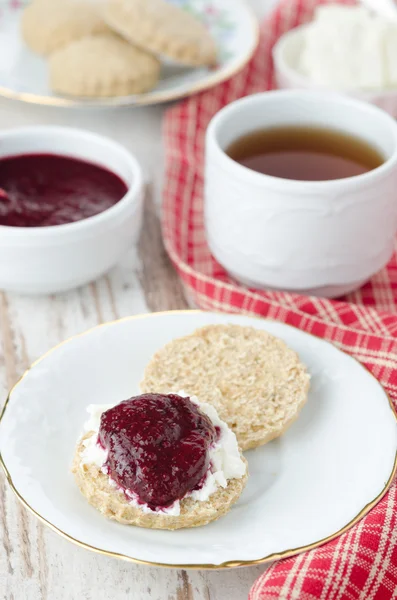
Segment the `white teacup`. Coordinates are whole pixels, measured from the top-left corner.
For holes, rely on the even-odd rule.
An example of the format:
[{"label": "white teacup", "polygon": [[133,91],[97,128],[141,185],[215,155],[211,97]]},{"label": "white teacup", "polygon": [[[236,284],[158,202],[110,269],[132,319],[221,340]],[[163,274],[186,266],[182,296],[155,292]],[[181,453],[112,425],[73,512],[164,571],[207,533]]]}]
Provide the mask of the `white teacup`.
[{"label": "white teacup", "polygon": [[[392,256],[397,230],[397,123],[386,113],[372,105],[336,94],[302,91],[276,91],[245,97],[223,108],[212,120],[207,130],[206,149],[205,216],[208,244],[215,258],[236,279],[252,287],[263,289],[279,289],[314,295],[336,297],[359,287],[384,266]],[[288,125],[318,126],[341,131],[360,137],[382,152],[386,160],[381,166],[362,175],[330,181],[294,181],[264,175],[238,164],[224,153],[230,144],[244,134],[263,128]]]}]

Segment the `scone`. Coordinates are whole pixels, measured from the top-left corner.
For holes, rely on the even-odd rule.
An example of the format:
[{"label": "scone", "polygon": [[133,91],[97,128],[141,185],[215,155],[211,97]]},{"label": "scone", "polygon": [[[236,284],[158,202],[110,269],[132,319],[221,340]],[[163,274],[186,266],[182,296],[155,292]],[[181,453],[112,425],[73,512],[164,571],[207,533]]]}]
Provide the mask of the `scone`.
[{"label": "scone", "polygon": [[181,388],[187,393],[203,398],[215,407],[220,416],[235,433],[240,447],[245,450],[262,445],[279,436],[295,421],[307,399],[310,379],[305,367],[300,361],[298,355],[281,340],[274,337],[265,331],[236,325],[211,325],[199,329],[190,335],[170,342],[156,353],[146,368],[141,386],[143,392],[154,390],[164,393]]},{"label": "scone", "polygon": [[157,55],[163,56],[185,65],[195,66],[216,64],[216,47],[213,38],[201,21],[185,10],[165,0],[106,0],[102,14],[107,24],[118,33],[134,44]]},{"label": "scone", "polygon": [[91,0],[33,0],[23,11],[21,23],[22,36],[29,48],[37,53],[47,55],[63,47],[72,41],[92,34],[103,33],[109,30],[99,14],[98,3]]},{"label": "scone", "polygon": [[49,60],[50,82],[52,90],[58,94],[85,97],[101,97],[124,96],[146,92],[155,86],[159,78],[160,64],[155,57],[133,46],[115,34],[111,33],[83,38],[72,43],[52,54]]},{"label": "scone", "polygon": [[85,433],[78,443],[72,468],[78,487],[89,502],[105,516],[123,523],[142,527],[171,530],[205,525],[227,513],[240,496],[248,477],[246,460],[241,456],[235,435],[219,418],[214,407],[181,394],[175,395],[148,394],[132,398],[111,407],[93,405],[87,408],[91,416],[85,427]]}]

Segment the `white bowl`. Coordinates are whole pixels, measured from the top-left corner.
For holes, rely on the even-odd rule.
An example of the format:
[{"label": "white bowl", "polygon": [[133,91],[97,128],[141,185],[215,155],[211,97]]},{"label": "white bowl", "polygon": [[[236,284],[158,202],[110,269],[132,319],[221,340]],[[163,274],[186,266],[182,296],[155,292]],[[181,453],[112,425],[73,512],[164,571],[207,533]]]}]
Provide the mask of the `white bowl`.
[{"label": "white bowl", "polygon": [[102,166],[118,175],[127,185],[128,191],[124,197],[112,207],[94,216],[77,222],[54,226],[32,228],[0,226],[0,288],[21,293],[38,294],[56,293],[80,286],[99,277],[115,265],[131,245],[137,240],[142,220],[143,194],[143,179],[141,169],[136,159],[121,145],[107,138],[80,129],[46,126],[35,126],[0,132],[0,158],[15,155],[35,153],[48,153],[76,158]]},{"label": "white bowl", "polygon": [[[215,115],[207,129],[206,148],[205,221],[208,244],[214,257],[234,277],[245,284],[258,289],[279,289],[313,295],[337,297],[359,287],[386,264],[393,254],[397,229],[397,124],[389,115],[372,105],[337,94],[294,90],[267,92],[246,97],[228,105]],[[386,161],[378,168],[358,176],[329,181],[296,181],[268,176],[245,167],[231,159],[225,151],[232,142],[252,130],[297,124],[335,129],[360,137],[381,151]]]},{"label": "white bowl", "polygon": [[395,0],[360,0],[361,4],[362,4],[374,12],[380,15],[389,19],[397,19],[397,8]]},{"label": "white bowl", "polygon": [[320,85],[313,81],[298,70],[298,60],[303,47],[304,39],[304,33],[309,25],[302,25],[284,34],[275,45],[273,49],[273,54],[276,82],[278,89],[291,89],[324,90],[339,91],[354,98],[368,102],[375,105],[384,110],[394,117],[397,117],[397,89],[384,89],[369,91],[350,89],[338,90]]}]

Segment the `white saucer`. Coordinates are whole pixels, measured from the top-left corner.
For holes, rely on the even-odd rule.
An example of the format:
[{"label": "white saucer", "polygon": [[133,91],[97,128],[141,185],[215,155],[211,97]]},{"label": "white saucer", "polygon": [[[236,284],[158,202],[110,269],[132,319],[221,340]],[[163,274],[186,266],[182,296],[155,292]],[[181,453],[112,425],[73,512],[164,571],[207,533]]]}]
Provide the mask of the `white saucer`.
[{"label": "white saucer", "polygon": [[0,0],[0,96],[46,105],[83,107],[88,106],[111,107],[127,105],[143,105],[160,103],[177,99],[211,87],[229,78],[243,68],[251,57],[257,45],[259,33],[257,21],[245,0],[167,0],[186,8],[197,15],[206,22],[217,43],[218,51],[218,64],[216,69],[179,67],[168,63],[163,65],[161,77],[157,87],[151,92],[139,95],[99,99],[90,99],[68,98],[53,94],[49,86],[46,60],[30,51],[26,46],[20,34],[20,18],[24,2],[15,2],[15,0]]},{"label": "white saucer", "polygon": [[[372,375],[356,361],[326,342],[281,323],[245,317],[186,311],[132,317],[97,327],[58,346],[34,364],[12,391],[0,424],[1,460],[11,486],[27,508],[57,532],[80,545],[101,553],[140,562],[172,567],[195,568],[217,568],[264,562],[317,546],[346,530],[370,509],[386,493],[396,469],[397,421],[385,391]],[[266,330],[282,338],[301,355],[313,378],[309,400],[299,419],[282,438],[246,454],[249,463],[250,479],[240,500],[226,517],[205,527],[173,532],[148,530],[125,526],[107,520],[88,504],[78,490],[70,471],[76,441],[82,430],[88,404],[116,402],[137,394],[144,367],[154,352],[172,338],[187,334],[205,324],[229,322],[248,325]]]}]

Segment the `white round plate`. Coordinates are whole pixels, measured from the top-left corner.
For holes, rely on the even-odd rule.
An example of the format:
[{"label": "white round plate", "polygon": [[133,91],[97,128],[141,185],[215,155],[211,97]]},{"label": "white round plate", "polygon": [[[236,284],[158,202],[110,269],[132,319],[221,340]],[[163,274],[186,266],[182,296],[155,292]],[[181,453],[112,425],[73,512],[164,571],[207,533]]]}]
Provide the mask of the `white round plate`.
[{"label": "white round plate", "polygon": [[139,95],[101,99],[91,99],[69,98],[53,94],[49,86],[46,60],[30,51],[26,46],[20,33],[20,19],[23,8],[28,2],[21,0],[0,0],[0,96],[41,104],[59,106],[106,106],[141,105],[154,104],[174,100],[211,87],[237,73],[250,59],[258,43],[258,23],[245,0],[168,0],[194,13],[207,24],[217,43],[218,51],[218,65],[215,69],[181,67],[164,63],[159,83],[153,91]]},{"label": "white round plate", "polygon": [[[58,346],[33,365],[12,391],[0,424],[1,459],[11,486],[27,508],[56,531],[78,544],[101,553],[140,562],[164,566],[190,568],[214,568],[238,566],[271,560],[320,545],[344,531],[366,513],[385,493],[396,469],[397,421],[386,394],[376,379],[357,362],[327,342],[280,323],[246,317],[184,311],[134,317],[97,327]],[[284,436],[263,447],[246,453],[249,464],[250,478],[240,500],[225,517],[205,527],[172,532],[149,530],[126,526],[107,520],[88,504],[77,488],[70,470],[76,442],[82,430],[88,404],[117,402],[136,394],[145,366],[155,351],[173,338],[191,333],[195,328],[208,324],[229,322],[263,329],[283,339],[300,354],[312,377],[309,400],[300,417]]]}]

